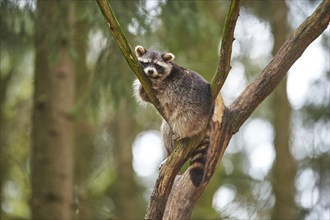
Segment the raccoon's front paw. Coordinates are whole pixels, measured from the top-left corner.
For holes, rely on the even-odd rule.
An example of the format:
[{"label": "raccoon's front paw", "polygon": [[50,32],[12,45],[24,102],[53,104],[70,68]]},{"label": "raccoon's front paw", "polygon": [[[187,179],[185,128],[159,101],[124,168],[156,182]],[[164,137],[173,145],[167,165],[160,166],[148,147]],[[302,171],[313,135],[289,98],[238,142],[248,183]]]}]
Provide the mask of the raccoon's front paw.
[{"label": "raccoon's front paw", "polygon": [[139,89],[139,93],[142,100],[146,102],[150,102],[150,101],[143,87],[141,86]]}]

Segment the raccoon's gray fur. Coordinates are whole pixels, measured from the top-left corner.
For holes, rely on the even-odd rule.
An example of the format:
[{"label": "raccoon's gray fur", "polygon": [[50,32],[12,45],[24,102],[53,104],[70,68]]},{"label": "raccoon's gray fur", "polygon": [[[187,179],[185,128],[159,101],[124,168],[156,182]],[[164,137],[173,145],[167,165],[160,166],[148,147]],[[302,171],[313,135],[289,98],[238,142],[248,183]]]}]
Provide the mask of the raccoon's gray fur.
[{"label": "raccoon's gray fur", "polygon": [[[152,86],[155,91],[155,94],[164,110],[164,113],[168,121],[163,120],[161,131],[163,141],[168,154],[173,150],[175,139],[189,138],[197,134],[206,129],[211,111],[212,107],[210,91],[210,84],[198,74],[190,70],[184,68],[178,65],[173,62],[174,56],[172,53],[166,53],[150,50],[146,50],[143,46],[138,46],[134,49],[146,75],[150,78]],[[204,142],[195,150],[190,159],[190,174],[192,182],[196,187],[199,186],[203,179],[206,160],[206,155],[208,144]],[[135,96],[138,101],[150,102],[140,82],[137,79],[134,83]]]}]

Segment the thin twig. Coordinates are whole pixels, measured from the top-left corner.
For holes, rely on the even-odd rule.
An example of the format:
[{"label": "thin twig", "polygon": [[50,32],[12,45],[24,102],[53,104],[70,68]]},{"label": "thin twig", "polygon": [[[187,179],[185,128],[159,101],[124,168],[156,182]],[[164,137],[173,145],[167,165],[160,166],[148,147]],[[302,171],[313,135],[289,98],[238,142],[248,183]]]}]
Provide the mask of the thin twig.
[{"label": "thin twig", "polygon": [[220,56],[216,72],[213,77],[211,83],[211,87],[212,101],[214,102],[221,89],[224,84],[229,72],[231,68],[230,64],[232,48],[232,44],[234,40],[234,32],[236,24],[237,19],[239,15],[239,10],[240,0],[232,0],[227,14],[222,34],[222,38],[220,52]]}]

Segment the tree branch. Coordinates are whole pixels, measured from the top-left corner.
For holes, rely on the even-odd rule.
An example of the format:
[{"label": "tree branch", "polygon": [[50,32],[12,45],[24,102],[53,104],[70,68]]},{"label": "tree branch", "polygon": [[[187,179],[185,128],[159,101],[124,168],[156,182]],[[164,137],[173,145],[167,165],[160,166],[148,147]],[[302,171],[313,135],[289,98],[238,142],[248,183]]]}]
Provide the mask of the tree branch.
[{"label": "tree branch", "polygon": [[220,52],[220,57],[216,73],[215,73],[211,82],[211,88],[212,100],[214,101],[219,93],[221,89],[224,84],[229,72],[231,68],[230,64],[232,48],[232,43],[234,40],[234,32],[236,24],[237,19],[239,15],[239,10],[240,0],[232,0],[227,14],[222,34],[222,38]]},{"label": "tree branch", "polygon": [[110,5],[107,0],[96,0],[103,15],[114,38],[126,60],[128,64],[134,73],[141,83],[146,92],[148,97],[151,102],[155,107],[160,114],[166,119],[162,108],[157,98],[156,97],[149,78],[145,75],[140,65],[134,52],[129,44],[127,39],[121,28],[119,23]]},{"label": "tree branch", "polygon": [[294,63],[302,54],[305,50],[328,26],[330,18],[330,0],[323,0],[313,14],[304,21],[284,44],[270,62],[263,70],[259,76],[250,84],[247,87],[232,104],[229,109],[232,120],[232,132],[236,133],[240,127],[256,108],[276,87]]},{"label": "tree branch", "polygon": [[152,194],[149,203],[145,217],[145,219],[162,219],[163,217],[167,201],[171,191],[175,178],[183,165],[188,158],[191,153],[202,140],[205,134],[200,134],[188,140],[184,140],[180,141],[171,153],[167,159],[165,163],[161,168]]}]

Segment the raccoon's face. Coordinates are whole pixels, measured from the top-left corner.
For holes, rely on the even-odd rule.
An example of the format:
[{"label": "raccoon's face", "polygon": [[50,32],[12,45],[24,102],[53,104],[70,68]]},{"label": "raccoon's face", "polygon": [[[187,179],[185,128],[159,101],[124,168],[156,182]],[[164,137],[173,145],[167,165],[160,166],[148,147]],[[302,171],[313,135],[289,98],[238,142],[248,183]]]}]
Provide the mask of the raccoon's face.
[{"label": "raccoon's face", "polygon": [[136,55],[145,73],[149,78],[154,79],[159,79],[161,80],[166,78],[170,73],[172,69],[172,64],[169,62],[173,60],[175,56],[171,53],[163,53],[156,51],[147,50],[143,47],[138,45],[135,49]]}]

